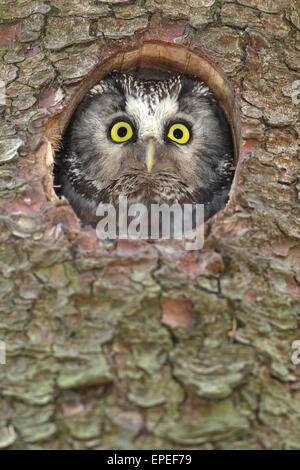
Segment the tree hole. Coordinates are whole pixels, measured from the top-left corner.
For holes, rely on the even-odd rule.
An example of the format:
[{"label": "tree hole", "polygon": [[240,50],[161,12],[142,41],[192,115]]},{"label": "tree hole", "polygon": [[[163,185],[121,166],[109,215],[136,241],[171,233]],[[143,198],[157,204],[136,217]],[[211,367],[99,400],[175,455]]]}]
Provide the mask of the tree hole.
[{"label": "tree hole", "polygon": [[152,204],[204,204],[204,219],[206,220],[225,207],[228,200],[238,156],[240,141],[240,122],[234,92],[228,80],[211,61],[184,47],[158,42],[146,42],[140,48],[118,53],[93,70],[76,91],[62,113],[49,124],[47,134],[52,142],[60,140],[60,149],[56,152],[54,172],[54,185],[57,196],[66,198],[83,225],[96,227],[99,217],[96,213],[99,203],[119,205],[120,197],[126,197],[130,204],[142,203],[148,207]]}]

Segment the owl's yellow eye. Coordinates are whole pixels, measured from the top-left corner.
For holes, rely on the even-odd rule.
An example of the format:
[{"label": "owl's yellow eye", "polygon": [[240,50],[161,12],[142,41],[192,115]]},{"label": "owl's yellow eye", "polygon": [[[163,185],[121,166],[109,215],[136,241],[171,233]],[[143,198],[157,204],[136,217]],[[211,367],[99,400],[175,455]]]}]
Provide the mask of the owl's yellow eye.
[{"label": "owl's yellow eye", "polygon": [[190,132],[186,125],[185,125],[181,123],[175,123],[169,128],[168,137],[169,138],[174,141],[180,144],[186,144],[190,139]]},{"label": "owl's yellow eye", "polygon": [[126,142],[127,141],[132,138],[133,134],[133,130],[131,125],[128,122],[124,121],[117,121],[112,127],[110,131],[110,133],[112,140],[118,143]]}]

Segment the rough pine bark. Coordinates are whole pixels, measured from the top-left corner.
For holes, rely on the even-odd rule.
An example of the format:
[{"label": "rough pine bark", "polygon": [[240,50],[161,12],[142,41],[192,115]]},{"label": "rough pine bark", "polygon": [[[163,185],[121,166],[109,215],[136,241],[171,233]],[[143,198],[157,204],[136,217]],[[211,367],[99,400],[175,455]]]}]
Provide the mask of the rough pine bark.
[{"label": "rough pine bark", "polygon": [[[294,84],[299,78],[299,5],[297,1],[273,0],[136,0],[0,0],[0,77],[6,86],[6,103],[0,104],[0,339],[6,343],[6,364],[0,364],[0,448],[17,449],[300,449],[300,367],[291,361],[293,341],[300,340],[299,317],[300,283],[300,163],[297,142],[299,135],[299,103]],[[236,92],[242,123],[241,151],[229,205],[206,224],[204,248],[198,252],[187,252],[179,242],[119,242],[116,247],[101,245],[93,229],[83,230],[69,205],[53,197],[51,170],[52,160],[51,147],[44,134],[48,121],[63,110],[81,82],[104,57],[126,44],[138,44],[146,39],[156,38],[206,52],[227,75]]]}]

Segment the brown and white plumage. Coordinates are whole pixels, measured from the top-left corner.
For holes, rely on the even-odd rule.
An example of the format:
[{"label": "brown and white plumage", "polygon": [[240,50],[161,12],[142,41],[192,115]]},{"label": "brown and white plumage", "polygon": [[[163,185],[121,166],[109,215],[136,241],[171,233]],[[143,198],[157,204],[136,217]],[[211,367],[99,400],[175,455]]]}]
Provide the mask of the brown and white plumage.
[{"label": "brown and white plumage", "polygon": [[[159,74],[160,79],[149,79],[149,71],[146,76],[142,74],[113,73],[102,80],[90,90],[77,109],[66,133],[58,169],[58,181],[62,188],[62,193],[69,201],[83,223],[95,226],[97,221],[96,210],[99,202],[112,202],[117,204],[119,196],[127,196],[130,202],[152,202],[181,203],[196,202],[205,204],[205,219],[209,217],[225,205],[232,179],[233,152],[230,129],[218,102],[206,84],[196,77],[187,77],[180,75]],[[119,121],[129,122],[133,132],[131,139],[127,142],[117,143],[112,140],[110,133],[112,123]],[[183,145],[169,139],[168,132],[172,123],[182,123],[189,130],[189,141]],[[150,171],[146,161],[150,140],[152,145],[153,161]]]}]

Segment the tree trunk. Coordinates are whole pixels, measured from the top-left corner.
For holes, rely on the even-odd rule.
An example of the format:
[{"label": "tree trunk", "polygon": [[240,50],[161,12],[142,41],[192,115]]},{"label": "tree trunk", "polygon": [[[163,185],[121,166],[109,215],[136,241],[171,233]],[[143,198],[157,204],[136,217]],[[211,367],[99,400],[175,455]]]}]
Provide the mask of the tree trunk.
[{"label": "tree trunk", "polygon": [[[299,89],[299,66],[296,42],[300,27],[296,0],[238,0],[234,1],[208,0],[70,0],[0,0],[0,28],[1,78],[5,85],[5,99],[1,101],[0,182],[0,337],[6,349],[6,364],[0,364],[0,448],[21,449],[300,449],[300,369],[295,341],[300,340],[299,319],[300,281],[300,161],[297,153]],[[225,73],[236,93],[236,100],[241,112],[242,136],[236,174],[228,206],[205,224],[205,244],[201,251],[186,251],[180,242],[119,241],[116,246],[101,245],[93,229],[82,229],[68,202],[56,200],[52,187],[52,149],[61,113],[102,62],[123,48],[138,47],[145,41],[158,40],[186,47],[211,59],[218,69]]]}]

